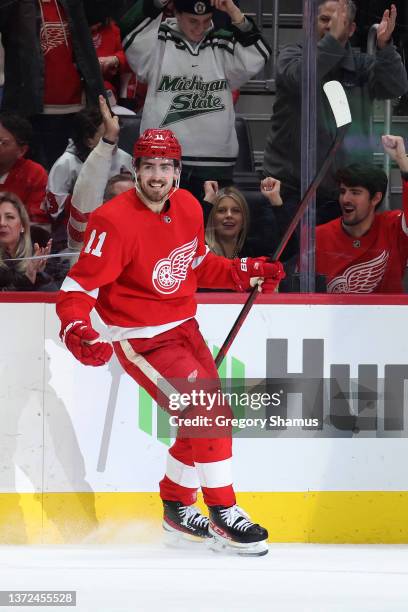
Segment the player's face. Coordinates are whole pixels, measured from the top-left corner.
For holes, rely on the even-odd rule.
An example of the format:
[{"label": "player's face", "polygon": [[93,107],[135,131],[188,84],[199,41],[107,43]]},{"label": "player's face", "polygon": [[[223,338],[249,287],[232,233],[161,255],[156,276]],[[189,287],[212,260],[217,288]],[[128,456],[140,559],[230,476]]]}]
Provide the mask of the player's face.
[{"label": "player's face", "polygon": [[376,206],[379,202],[381,198],[381,193],[375,194],[372,199],[368,190],[361,186],[349,187],[341,183],[339,201],[342,212],[342,221],[345,226],[356,226],[363,223],[372,221],[374,218]]},{"label": "player's face", "polygon": [[243,216],[241,208],[235,200],[227,196],[220,200],[214,214],[214,229],[217,237],[226,239],[237,238],[243,227]]},{"label": "player's face", "polygon": [[18,244],[23,227],[19,214],[11,202],[4,202],[0,204],[0,245],[11,253],[13,253]]},{"label": "player's face", "polygon": [[178,170],[175,168],[173,160],[163,159],[149,159],[141,159],[137,174],[139,187],[148,200],[154,203],[159,203],[164,199],[171,189],[178,176]]},{"label": "player's face", "polygon": [[29,146],[19,144],[16,140],[13,134],[3,127],[0,122],[0,169],[6,171],[13,166],[17,159],[23,157]]},{"label": "player's face", "polygon": [[179,28],[186,37],[189,40],[193,42],[199,42],[204,36],[211,26],[212,20],[212,14],[196,15],[184,12],[178,13],[177,11],[176,16]]}]

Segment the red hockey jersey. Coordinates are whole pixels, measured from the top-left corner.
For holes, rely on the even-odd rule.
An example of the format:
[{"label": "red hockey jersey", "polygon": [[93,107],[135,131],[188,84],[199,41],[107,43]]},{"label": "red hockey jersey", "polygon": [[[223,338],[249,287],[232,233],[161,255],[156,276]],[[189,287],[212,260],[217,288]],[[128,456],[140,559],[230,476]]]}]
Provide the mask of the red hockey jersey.
[{"label": "red hockey jersey", "polygon": [[404,181],[403,196],[403,211],[399,210],[390,211],[376,214],[374,222],[369,231],[360,238],[355,238],[346,233],[343,228],[340,218],[316,228],[316,273],[326,275],[328,293],[399,293],[403,291],[402,281],[407,263],[408,249],[408,181]]},{"label": "red hockey jersey", "polygon": [[79,259],[62,285],[62,292],[57,307],[58,316],[65,322],[86,318],[94,305],[104,322],[111,327],[112,339],[122,339],[126,337],[143,337],[155,335],[195,315],[196,309],[195,293],[198,286],[217,288],[236,288],[231,275],[232,261],[209,252],[204,241],[204,226],[201,206],[191,194],[184,190],[178,190],[171,196],[168,208],[160,214],[153,213],[138,197],[134,189],[107,202],[90,215],[85,236],[84,246]]},{"label": "red hockey jersey", "polygon": [[51,220],[45,209],[45,204],[46,188],[48,177],[46,170],[39,164],[31,160],[24,158],[19,158],[8,172],[0,178],[0,190],[15,193],[23,202],[28,212],[31,222],[35,223],[44,224],[50,223]]},{"label": "red hockey jersey", "polygon": [[40,36],[45,69],[44,74],[44,113],[64,113],[77,112],[84,106],[82,98],[83,89],[80,75],[75,64],[72,41],[69,25],[63,6],[56,0],[40,2],[42,21]]}]

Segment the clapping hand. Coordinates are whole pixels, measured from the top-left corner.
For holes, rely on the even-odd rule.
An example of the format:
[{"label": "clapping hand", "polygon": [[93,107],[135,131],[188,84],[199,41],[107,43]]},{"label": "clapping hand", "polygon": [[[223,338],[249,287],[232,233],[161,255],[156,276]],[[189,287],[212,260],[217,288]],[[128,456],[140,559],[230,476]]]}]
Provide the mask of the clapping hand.
[{"label": "clapping hand", "polygon": [[346,0],[339,0],[337,3],[337,7],[335,12],[334,12],[330,22],[330,33],[337,41],[343,45],[347,42],[350,32],[350,21],[348,7]]},{"label": "clapping hand", "polygon": [[99,62],[101,69],[102,74],[105,76],[109,75],[113,75],[117,73],[120,65],[119,60],[116,56],[108,56],[104,57],[99,57]]},{"label": "clapping hand", "polygon": [[390,9],[385,10],[381,21],[378,27],[377,32],[377,47],[382,50],[389,42],[391,38],[393,32],[395,28],[396,22],[397,11],[396,7],[393,3]]},{"label": "clapping hand", "polygon": [[[50,239],[45,247],[40,247],[38,243],[34,243],[34,250],[33,255],[42,258],[36,259],[28,260],[25,274],[30,280],[34,284],[36,280],[37,273],[44,271],[47,261],[46,255],[47,256],[50,254],[52,245],[52,239]],[[41,257],[44,256],[44,258]]]}]

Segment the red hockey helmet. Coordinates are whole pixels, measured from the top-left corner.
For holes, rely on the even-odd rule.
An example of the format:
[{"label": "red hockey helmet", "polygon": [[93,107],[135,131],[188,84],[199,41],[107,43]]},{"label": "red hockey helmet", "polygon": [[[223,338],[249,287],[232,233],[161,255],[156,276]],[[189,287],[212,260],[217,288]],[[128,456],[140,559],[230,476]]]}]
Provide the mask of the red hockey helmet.
[{"label": "red hockey helmet", "polygon": [[133,153],[135,161],[143,157],[152,158],[158,158],[171,159],[181,162],[181,147],[177,139],[171,130],[163,129],[146,129],[135,143]]}]

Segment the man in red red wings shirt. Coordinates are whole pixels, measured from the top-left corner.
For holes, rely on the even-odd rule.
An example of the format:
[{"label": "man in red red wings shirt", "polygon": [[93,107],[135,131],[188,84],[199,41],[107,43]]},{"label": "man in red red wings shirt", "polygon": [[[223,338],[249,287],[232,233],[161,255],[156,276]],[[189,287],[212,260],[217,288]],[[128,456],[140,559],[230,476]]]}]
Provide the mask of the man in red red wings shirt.
[{"label": "man in red red wings shirt", "polygon": [[[123,368],[162,405],[168,410],[170,392],[180,392],[179,380],[184,392],[197,391],[210,380],[213,392],[220,388],[217,369],[195,321],[196,306],[195,295],[197,287],[226,288],[247,291],[252,277],[264,277],[263,290],[274,290],[283,276],[280,262],[267,263],[265,258],[232,260],[213,255],[205,244],[201,206],[189,192],[179,189],[181,147],[171,130],[146,130],[135,144],[134,155],[136,188],[122,194],[100,207],[90,215],[81,256],[64,282],[56,310],[62,322],[61,336],[75,357],[85,364],[97,366],[106,363],[111,357],[112,347],[92,328],[89,315],[94,306],[108,327],[113,341],[113,348]],[[267,530],[256,524],[236,505],[231,473],[232,446],[229,427],[216,436],[211,426],[200,429],[200,437],[179,433],[175,443],[169,451],[165,476],[159,484],[164,507],[164,529],[172,534],[193,536],[201,539],[214,538],[220,545],[245,554],[259,555],[267,552]],[[210,513],[210,520],[193,506],[199,485]],[[202,414],[212,418],[207,406],[201,405]],[[223,405],[216,405],[215,410],[230,413]],[[166,391],[159,385],[164,379]]]},{"label": "man in red red wings shirt", "polygon": [[316,228],[316,272],[326,276],[328,293],[403,293],[402,280],[406,269],[408,254],[408,161],[402,136],[383,136],[383,148],[398,165],[402,173],[403,189],[403,209],[376,213],[376,208],[380,205],[387,188],[387,178],[382,170],[372,165],[354,164],[339,171],[336,176],[340,186],[339,202],[342,212],[342,217]]}]

